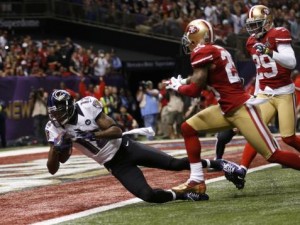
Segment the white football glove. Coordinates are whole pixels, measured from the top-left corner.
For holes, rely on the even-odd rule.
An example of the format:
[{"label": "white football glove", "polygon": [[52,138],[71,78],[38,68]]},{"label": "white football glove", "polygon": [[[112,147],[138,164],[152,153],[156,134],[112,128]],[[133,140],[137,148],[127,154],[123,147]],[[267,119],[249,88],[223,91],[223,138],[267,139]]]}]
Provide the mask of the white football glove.
[{"label": "white football glove", "polygon": [[177,78],[181,84],[187,84],[187,79],[183,79],[181,75],[179,74],[177,77]]},{"label": "white football glove", "polygon": [[182,80],[183,79],[181,75],[179,74],[177,77],[177,79],[180,83]]},{"label": "white football glove", "polygon": [[177,78],[173,77],[168,81],[164,83],[167,84],[166,89],[171,89],[177,91],[178,91],[178,88],[183,85],[181,83]]}]

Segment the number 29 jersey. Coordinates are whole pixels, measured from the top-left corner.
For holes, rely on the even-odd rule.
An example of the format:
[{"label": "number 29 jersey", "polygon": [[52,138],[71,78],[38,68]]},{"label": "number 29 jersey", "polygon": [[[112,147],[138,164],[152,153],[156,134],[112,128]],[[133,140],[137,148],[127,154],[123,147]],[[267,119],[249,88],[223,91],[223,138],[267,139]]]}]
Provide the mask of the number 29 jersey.
[{"label": "number 29 jersey", "polygon": [[282,27],[276,27],[278,28],[273,28],[269,30],[261,40],[257,40],[253,34],[248,39],[246,45],[247,50],[252,57],[255,64],[257,73],[256,75],[259,80],[259,88],[264,91],[267,86],[274,90],[288,85],[292,84],[291,75],[291,70],[282,66],[269,56],[265,54],[261,55],[258,55],[253,45],[259,42],[263,44],[272,50],[277,51],[278,44],[290,44],[292,40],[290,33],[286,28]]}]

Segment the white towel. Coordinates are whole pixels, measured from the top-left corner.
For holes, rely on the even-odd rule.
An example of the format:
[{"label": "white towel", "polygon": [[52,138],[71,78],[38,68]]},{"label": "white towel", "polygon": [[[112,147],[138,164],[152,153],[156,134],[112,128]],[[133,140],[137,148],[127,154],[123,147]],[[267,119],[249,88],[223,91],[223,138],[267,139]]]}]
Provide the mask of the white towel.
[{"label": "white towel", "polygon": [[142,128],[136,128],[126,132],[123,132],[123,135],[132,134],[136,134],[148,136],[155,136],[155,133],[152,127],[144,127]]}]

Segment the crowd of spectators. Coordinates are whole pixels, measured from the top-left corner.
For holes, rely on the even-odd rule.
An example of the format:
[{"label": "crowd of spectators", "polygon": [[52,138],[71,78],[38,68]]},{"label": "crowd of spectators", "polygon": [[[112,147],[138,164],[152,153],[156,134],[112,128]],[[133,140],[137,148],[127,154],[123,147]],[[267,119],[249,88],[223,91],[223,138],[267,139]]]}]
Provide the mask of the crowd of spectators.
[{"label": "crowd of spectators", "polygon": [[[192,20],[196,18],[202,18],[208,20],[214,25],[216,32],[216,42],[221,45],[237,49],[241,52],[239,59],[245,58],[244,43],[247,36],[245,29],[245,22],[249,8],[255,4],[264,4],[271,8],[274,19],[274,24],[277,28],[281,26],[286,27],[290,30],[295,45],[300,45],[300,12],[299,1],[295,0],[280,0],[276,1],[262,0],[207,0],[203,1],[189,0],[182,0],[178,1],[170,0],[142,0],[136,1],[130,0],[126,1],[94,0],[69,0],[71,7],[64,7],[63,13],[70,16],[76,17],[88,22],[96,20],[105,24],[121,27],[133,28],[136,32],[149,33],[157,35],[167,35],[177,38],[181,37],[187,24]],[[46,40],[36,41],[32,40],[29,35],[17,38],[12,36],[5,30],[0,30],[0,76],[4,77],[16,75],[21,76],[67,76],[71,74],[78,76],[89,76],[93,77],[102,76],[108,73],[122,71],[122,61],[116,56],[114,48],[109,52],[91,47],[86,48],[75,44],[70,38],[66,38],[63,42]],[[237,36],[245,38],[237,39]]]},{"label": "crowd of spectators", "polygon": [[[237,40],[237,36],[247,36],[245,29],[245,22],[248,10],[253,4],[263,4],[270,7],[274,16],[274,24],[277,28],[281,26],[286,27],[290,30],[295,45],[300,44],[300,13],[299,2],[295,0],[282,0],[276,1],[260,0],[207,0],[203,1],[185,0],[176,1],[170,0],[111,1],[107,0],[98,1],[94,0],[70,0],[69,2],[81,8],[82,12],[74,10],[71,13],[77,12],[85,21],[98,20],[108,25],[115,24],[113,25],[132,27],[138,32],[151,33],[176,37],[181,37],[187,24],[192,20],[196,18],[202,18],[208,20],[214,25],[216,32],[216,42],[221,45],[238,49],[240,49],[241,53],[238,58],[241,59],[245,57],[244,44]],[[95,77],[102,76],[109,73],[122,71],[122,63],[115,53],[114,48],[109,52],[91,47],[84,47],[74,43],[71,38],[66,38],[63,42],[46,40],[37,41],[33,40],[29,35],[17,38],[12,36],[5,30],[0,30],[0,76],[4,77],[16,75],[19,76],[66,76],[70,75]]]},{"label": "crowd of spectators", "polygon": [[[69,0],[74,4],[84,6],[76,13],[87,20],[97,20],[104,23],[132,28],[139,32],[172,36],[176,38],[181,37],[187,24],[195,18],[202,18],[212,22],[216,31],[216,42],[221,45],[241,49],[245,48],[236,41],[237,36],[247,36],[244,25],[248,11],[253,4],[264,4],[271,8],[274,18],[274,26],[284,26],[290,30],[295,45],[300,44],[300,13],[299,2],[295,0],[283,1],[254,0],[250,1],[232,0],[208,0],[204,1],[184,0],[177,1],[169,0],[112,1],[106,0],[98,1],[94,0]],[[77,91],[71,90],[62,82],[59,87],[69,91],[77,99],[90,95],[100,100],[104,106],[104,111],[122,123],[121,119],[128,118],[131,122],[123,121],[125,131],[137,126],[135,118],[139,109],[138,104],[143,103],[142,98],[138,102],[129,90],[116,87],[107,86],[103,78],[108,74],[122,73],[122,62],[113,49],[107,52],[101,49],[87,48],[74,43],[68,36],[64,41],[33,40],[30,35],[19,37],[14,37],[5,30],[0,30],[0,77],[19,76],[33,76],[37,77],[52,76],[57,76],[61,77],[72,76],[80,77],[80,83]],[[194,100],[184,99],[164,89],[162,85],[158,85],[160,94],[158,98],[159,103],[157,116],[155,116],[155,124],[159,121],[158,133],[164,137],[175,138],[180,136],[179,123],[194,113],[209,105],[215,103],[210,102],[210,94]],[[88,77],[92,82],[86,83]]]},{"label": "crowd of spectators", "polygon": [[105,0],[99,1],[93,0],[77,1],[71,1],[82,5],[84,19],[88,21],[97,21],[108,24],[130,28],[142,33],[149,33],[159,35],[166,35],[176,37],[181,37],[187,24],[192,20],[202,18],[211,22],[217,30],[217,37],[223,44],[235,47],[234,41],[227,43],[228,36],[233,35],[245,35],[245,31],[244,26],[248,10],[254,5],[258,4],[262,4],[267,6],[271,9],[274,16],[274,23],[276,27],[287,27],[291,32],[295,43],[300,45],[300,9],[298,0],[280,0],[276,1],[264,0],[207,0],[203,1],[191,0],[182,0],[178,1],[172,0],[143,0],[135,1],[131,0],[125,1],[115,1]]},{"label": "crowd of spectators", "polygon": [[293,44],[300,46],[300,14],[299,1],[295,0],[280,0],[276,1],[264,0],[206,0],[202,1],[192,0],[182,0],[178,1],[172,0],[141,0],[137,1],[131,0],[124,1],[96,0],[70,0],[69,7],[62,9],[57,13],[64,16],[68,15],[73,20],[90,23],[98,23],[124,29],[128,29],[134,32],[156,36],[162,36],[169,39],[180,40],[188,23],[195,19],[204,19],[210,21],[213,25],[215,29],[216,39],[216,43],[220,45],[231,49],[231,53],[234,53],[233,57],[241,60],[248,59],[249,55],[244,49],[245,43],[248,35],[245,29],[245,23],[248,11],[253,5],[260,4],[268,6],[271,10],[274,17],[274,25],[277,27],[285,27],[290,30],[293,40]]},{"label": "crowd of spectators", "polygon": [[85,47],[75,43],[68,37],[63,41],[61,42],[57,40],[33,40],[30,35],[16,37],[10,34],[5,30],[0,30],[0,77],[17,76],[33,76],[37,77],[54,76],[64,77],[73,75],[80,77],[88,77],[93,80],[98,80],[100,76],[105,76],[109,74],[122,73],[122,61],[116,54],[114,48],[107,52],[101,49],[97,50],[92,47]]}]

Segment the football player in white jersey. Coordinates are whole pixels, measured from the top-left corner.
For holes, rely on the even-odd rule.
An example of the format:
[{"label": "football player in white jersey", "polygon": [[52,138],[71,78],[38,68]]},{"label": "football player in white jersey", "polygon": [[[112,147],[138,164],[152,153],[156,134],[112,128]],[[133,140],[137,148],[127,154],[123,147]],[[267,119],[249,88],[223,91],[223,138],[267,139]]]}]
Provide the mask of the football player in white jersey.
[{"label": "football player in white jersey", "polygon": [[[86,97],[80,100],[75,103],[73,99],[69,93],[63,90],[54,90],[49,96],[47,106],[50,120],[47,124],[45,129],[50,147],[47,164],[49,173],[54,174],[58,171],[60,164],[66,162],[72,153],[72,147],[74,147],[100,164],[103,164],[121,183],[130,192],[137,197],[147,202],[162,203],[178,199],[185,200],[208,200],[207,194],[199,194],[191,192],[182,194],[175,193],[171,190],[155,189],[151,188],[147,182],[142,172],[138,166],[143,166],[168,170],[178,171],[191,169],[187,158],[175,158],[159,150],[144,144],[135,141],[123,134],[121,129],[115,121],[104,113],[102,105],[95,97]],[[222,168],[231,162],[220,160],[202,160],[203,167],[207,167]]]}]

